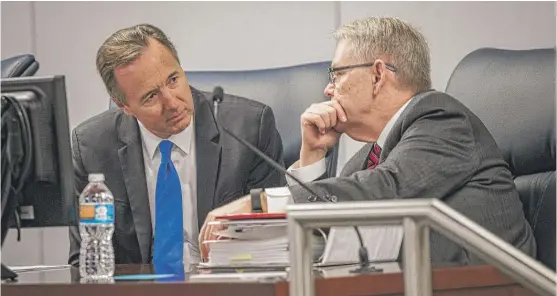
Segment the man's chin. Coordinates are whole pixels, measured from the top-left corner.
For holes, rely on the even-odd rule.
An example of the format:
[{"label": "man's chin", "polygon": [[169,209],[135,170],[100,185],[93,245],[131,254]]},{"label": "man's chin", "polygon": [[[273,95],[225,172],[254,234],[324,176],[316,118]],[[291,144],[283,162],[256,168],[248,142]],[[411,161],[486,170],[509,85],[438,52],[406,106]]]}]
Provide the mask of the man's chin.
[{"label": "man's chin", "polygon": [[192,119],[191,121],[191,117],[188,113],[188,115],[186,115],[184,119],[177,123],[173,125],[172,129],[171,127],[172,133],[173,134],[177,134],[183,131],[190,126]]},{"label": "man's chin", "polygon": [[338,123],[337,125],[332,128],[332,129],[341,134],[346,133],[346,125],[342,123]]}]

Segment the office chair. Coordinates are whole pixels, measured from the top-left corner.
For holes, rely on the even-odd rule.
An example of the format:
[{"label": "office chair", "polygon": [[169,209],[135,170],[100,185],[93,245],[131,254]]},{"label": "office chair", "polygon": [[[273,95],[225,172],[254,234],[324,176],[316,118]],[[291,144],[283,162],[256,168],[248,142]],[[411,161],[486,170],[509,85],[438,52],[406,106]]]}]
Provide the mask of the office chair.
[{"label": "office chair", "polygon": [[25,54],[6,59],[1,61],[1,78],[21,77],[28,76],[32,76],[38,71],[39,67],[39,63],[35,59],[34,55],[30,54]]},{"label": "office chair", "polygon": [[555,48],[527,50],[508,50],[489,48],[483,48],[468,54],[457,66],[451,76],[446,89],[447,93],[458,99],[475,113],[484,123],[495,139],[515,179],[515,183],[520,195],[526,217],[532,227],[537,245],[537,259],[553,270],[556,270],[556,205],[555,152],[556,148],[555,135],[555,97],[556,93],[555,72]]},{"label": "office chair", "polygon": [[226,93],[244,97],[261,102],[271,107],[275,116],[277,128],[282,138],[284,153],[285,166],[288,167],[298,159],[301,145],[300,116],[306,108],[313,103],[325,100],[323,90],[328,82],[327,68],[331,62],[320,62],[287,67],[246,71],[194,71],[186,72],[190,85],[200,90],[211,93],[215,86],[221,86]]}]

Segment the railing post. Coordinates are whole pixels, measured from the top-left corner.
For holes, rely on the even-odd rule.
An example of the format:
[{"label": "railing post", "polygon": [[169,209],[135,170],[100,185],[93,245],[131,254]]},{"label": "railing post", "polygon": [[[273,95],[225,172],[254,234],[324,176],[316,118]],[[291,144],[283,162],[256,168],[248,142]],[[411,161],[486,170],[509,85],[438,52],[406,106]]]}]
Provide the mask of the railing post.
[{"label": "railing post", "polygon": [[422,286],[421,295],[432,295],[432,272],[430,250],[430,230],[429,225],[425,223],[421,223],[419,226],[418,233],[420,242],[421,255],[421,259],[420,274]]},{"label": "railing post", "polygon": [[292,219],[289,219],[288,230],[290,242],[290,256],[289,289],[289,295],[294,296],[314,296],[314,289],[312,253],[312,233],[311,229],[306,229],[296,221]]},{"label": "railing post", "polygon": [[423,223],[419,223],[412,218],[406,217],[403,218],[404,236],[403,256],[404,262],[404,274],[405,296],[430,296],[432,292],[431,287],[431,264],[429,258],[429,227]]}]

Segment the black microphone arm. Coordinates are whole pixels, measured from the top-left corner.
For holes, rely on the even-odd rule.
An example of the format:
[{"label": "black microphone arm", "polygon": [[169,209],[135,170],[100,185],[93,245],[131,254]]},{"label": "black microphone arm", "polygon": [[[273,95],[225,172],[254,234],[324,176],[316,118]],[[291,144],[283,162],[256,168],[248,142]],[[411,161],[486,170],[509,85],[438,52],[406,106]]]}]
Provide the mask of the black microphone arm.
[{"label": "black microphone arm", "polygon": [[[289,177],[308,192],[325,202],[336,202],[337,198],[336,196],[332,196],[326,195],[322,197],[283,167],[274,160],[265,154],[256,147],[244,139],[241,138],[226,128],[220,121],[216,115],[216,110],[218,110],[218,105],[222,102],[224,95],[222,87],[218,86],[214,88],[212,99],[215,107],[215,117],[219,126],[223,131],[246,147],[251,151],[255,153],[275,169]],[[382,269],[377,269],[370,265],[368,253],[367,249],[364,244],[362,236],[357,226],[354,226],[360,245],[360,248],[358,254],[360,267],[350,271],[352,273],[371,273],[382,272]]]}]

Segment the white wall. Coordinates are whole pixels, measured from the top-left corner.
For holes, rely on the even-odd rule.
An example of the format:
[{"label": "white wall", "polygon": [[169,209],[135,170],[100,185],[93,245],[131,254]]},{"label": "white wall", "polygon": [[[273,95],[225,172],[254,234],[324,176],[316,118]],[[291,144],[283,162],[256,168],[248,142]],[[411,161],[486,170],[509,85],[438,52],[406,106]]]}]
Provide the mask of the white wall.
[{"label": "white wall", "polygon": [[2,11],[1,18],[1,58],[4,59],[24,53],[34,53],[33,29],[34,25],[32,9],[32,6],[30,2],[2,2],[0,9]]},{"label": "white wall", "polygon": [[97,49],[106,38],[117,29],[143,22],[152,23],[164,30],[177,47],[183,67],[187,70],[233,69],[248,69],[296,64],[311,61],[322,61],[332,56],[334,44],[329,35],[333,29],[334,3],[244,2],[238,3],[223,2],[36,2],[37,39],[37,57],[42,63],[39,74],[66,74],[70,113],[70,125],[74,127],[85,119],[106,109],[108,103],[106,93],[95,69],[95,57]]},{"label": "white wall", "polygon": [[[497,47],[515,49],[555,46],[555,10],[553,2],[538,3],[532,2],[349,2],[240,2],[236,3],[162,2],[1,2],[2,37],[2,58],[29,52],[34,53],[41,65],[38,75],[55,74],[66,74],[70,123],[72,128],[89,117],[107,109],[107,96],[95,69],[95,54],[98,47],[110,33],[120,28],[142,22],[150,22],[162,28],[176,44],[183,66],[186,70],[233,69],[251,69],[292,65],[302,63],[330,60],[334,51],[334,43],[330,34],[338,25],[360,17],[385,15],[396,16],[411,22],[423,31],[431,46],[433,87],[443,90],[453,69],[463,56],[480,47]],[[68,252],[68,236],[65,227],[41,230],[25,230],[22,243],[16,243],[12,232],[2,254],[2,261],[8,264],[46,264],[65,263]],[[343,137],[340,160],[343,164],[361,145]]]}]

